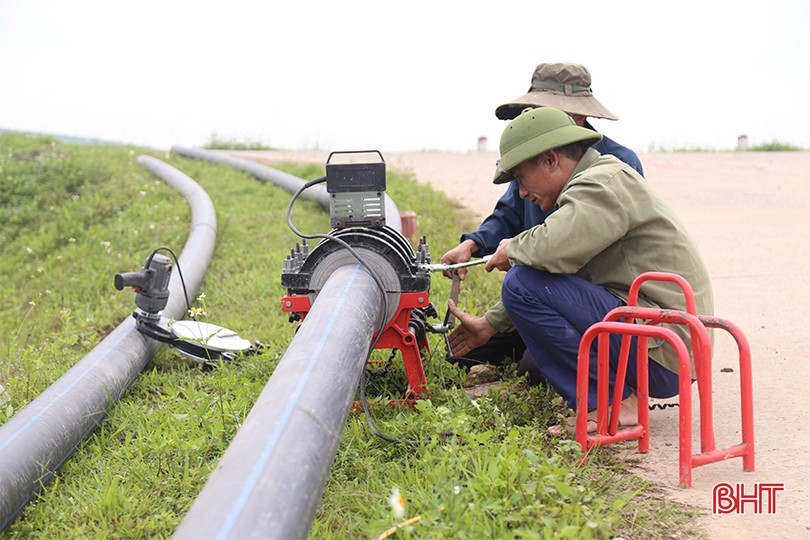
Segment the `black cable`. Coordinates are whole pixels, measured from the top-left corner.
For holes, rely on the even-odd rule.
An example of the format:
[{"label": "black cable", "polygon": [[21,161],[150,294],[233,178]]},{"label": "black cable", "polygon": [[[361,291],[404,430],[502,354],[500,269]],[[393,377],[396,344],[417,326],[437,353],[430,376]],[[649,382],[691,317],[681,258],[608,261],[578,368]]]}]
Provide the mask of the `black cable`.
[{"label": "black cable", "polygon": [[385,328],[388,306],[387,293],[380,277],[361,256],[346,242],[342,239],[330,234],[305,234],[301,232],[292,224],[291,217],[292,206],[304,190],[326,181],[326,175],[307,182],[294,193],[288,205],[286,212],[286,221],[289,228],[298,236],[303,239],[319,239],[335,241],[346,249],[368,272],[381,292],[383,303],[383,314],[376,337],[371,343],[364,365],[363,375],[360,381],[360,400],[369,428],[380,438],[389,442],[399,444],[403,443],[418,444],[420,441],[398,439],[380,432],[374,425],[368,405],[366,395],[366,373],[370,358],[380,339]]},{"label": "black cable", "polygon": [[657,403],[648,405],[648,410],[654,410],[658,409],[660,410],[664,410],[668,408],[672,408],[679,407],[679,403]]},{"label": "black cable", "polygon": [[152,259],[153,259],[154,255],[160,251],[166,251],[171,255],[177,268],[183,290],[187,308],[190,312],[191,308],[190,301],[186,286],[178,258],[174,252],[168,246],[160,246],[152,251],[147,260],[144,268],[150,268]]}]

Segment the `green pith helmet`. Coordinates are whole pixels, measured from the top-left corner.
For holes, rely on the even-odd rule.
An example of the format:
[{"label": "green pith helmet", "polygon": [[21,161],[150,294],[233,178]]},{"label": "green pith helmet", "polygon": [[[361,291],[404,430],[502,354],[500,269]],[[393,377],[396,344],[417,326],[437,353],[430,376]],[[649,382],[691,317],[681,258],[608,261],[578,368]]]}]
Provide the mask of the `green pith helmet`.
[{"label": "green pith helmet", "polygon": [[526,109],[505,128],[500,141],[500,159],[497,164],[494,180],[495,184],[505,183],[512,180],[511,170],[524,161],[552,149],[558,148],[579,141],[584,141],[590,146],[602,139],[602,135],[592,130],[576,125],[571,117],[563,111],[550,107],[539,108]]}]

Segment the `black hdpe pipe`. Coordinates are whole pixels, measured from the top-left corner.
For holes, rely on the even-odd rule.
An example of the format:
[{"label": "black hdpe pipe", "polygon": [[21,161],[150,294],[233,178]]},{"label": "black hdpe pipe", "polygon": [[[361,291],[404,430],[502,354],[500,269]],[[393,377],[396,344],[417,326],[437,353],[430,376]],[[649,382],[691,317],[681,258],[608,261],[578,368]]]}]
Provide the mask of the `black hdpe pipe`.
[{"label": "black hdpe pipe", "polygon": [[359,264],[338,267],[327,280],[270,379],[210,478],[174,536],[177,540],[265,538],[286,540],[306,537],[319,504],[359,380],[362,375],[374,332],[384,315],[382,293],[371,275]]},{"label": "black hdpe pipe", "polygon": [[[194,159],[203,160],[219,164],[224,164],[251,174],[262,182],[269,182],[291,193],[295,192],[304,184],[305,180],[285,172],[249,160],[202,149],[177,146],[172,146],[171,151],[179,155]],[[398,232],[402,232],[400,213],[395,202],[385,193],[385,206],[386,224]],[[318,203],[328,211],[330,207],[330,197],[324,186],[314,186],[301,194],[301,198],[312,200]]]},{"label": "black hdpe pipe", "polygon": [[[100,423],[107,411],[123,394],[159,348],[160,343],[142,335],[136,328],[134,319],[129,317],[53,384],[0,428],[0,530],[4,529],[18,513]],[[216,236],[216,219],[214,207],[206,192],[193,180],[165,163],[148,156],[139,156],[138,162],[180,192],[189,202],[193,214],[190,233],[179,260],[188,293],[193,297],[201,284],[213,252]],[[169,286],[170,297],[163,314],[167,317],[183,318],[187,305],[178,272],[174,272]]]}]

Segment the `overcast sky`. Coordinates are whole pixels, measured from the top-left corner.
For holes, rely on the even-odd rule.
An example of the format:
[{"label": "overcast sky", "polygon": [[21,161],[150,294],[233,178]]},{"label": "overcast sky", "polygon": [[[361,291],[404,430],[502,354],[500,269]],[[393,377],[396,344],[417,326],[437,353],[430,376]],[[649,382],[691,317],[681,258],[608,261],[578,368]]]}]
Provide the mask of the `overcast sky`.
[{"label": "overcast sky", "polygon": [[374,1],[301,1],[72,0],[0,0],[0,128],[93,137],[160,148],[203,145],[214,131],[228,139],[257,140],[281,148],[336,150],[475,150],[479,136],[486,136],[495,150],[505,122],[495,119],[494,108],[528,91],[533,69],[540,62],[569,61],[585,64],[592,72],[594,94],[620,121],[594,120],[595,128],[637,151],[688,146],[734,149],[738,135],[747,134],[752,145],[775,140],[810,148],[808,104],[810,97],[810,5],[806,0],[736,1],[595,1],[469,2],[443,0],[398,2]]}]

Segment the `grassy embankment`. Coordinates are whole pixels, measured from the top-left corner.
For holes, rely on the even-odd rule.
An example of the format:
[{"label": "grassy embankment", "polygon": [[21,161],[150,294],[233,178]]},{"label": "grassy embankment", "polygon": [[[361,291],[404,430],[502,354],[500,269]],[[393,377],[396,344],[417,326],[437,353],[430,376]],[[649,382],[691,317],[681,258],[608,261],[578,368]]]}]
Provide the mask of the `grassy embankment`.
[{"label": "grassy embankment", "polygon": [[[472,402],[461,389],[462,372],[444,361],[441,341],[432,339],[433,354],[424,359],[432,399],[416,411],[375,408],[376,427],[389,435],[425,441],[417,446],[395,446],[372,435],[361,415],[351,415],[311,533],[316,538],[375,538],[395,524],[420,516],[411,526],[395,532],[398,538],[686,537],[692,535],[691,512],[664,499],[648,485],[624,472],[605,450],[584,466],[576,466],[577,448],[571,441],[550,439],[543,432],[561,410],[546,388],[529,388],[507,371],[504,389]],[[164,346],[104,420],[41,493],[0,536],[7,538],[169,538],[197,495],[284,352],[295,330],[277,306],[283,292],[279,280],[282,259],[296,240],[283,221],[289,194],[229,168],[152,152],[199,182],[212,197],[219,218],[217,248],[202,287],[209,321],[270,345],[264,352],[205,370],[190,364]],[[189,211],[183,198],[134,162],[141,149],[60,144],[49,138],[4,133],[0,143],[0,379],[10,399],[0,407],[0,424],[6,421],[81,358],[134,309],[133,294],[113,289],[114,273],[139,269],[152,248],[165,244],[180,253],[188,231]],[[427,234],[435,258],[453,245],[460,230],[469,227],[446,199],[402,174],[389,170],[388,191],[400,208],[418,212],[420,233]],[[498,291],[498,276],[473,270],[459,301],[466,309],[480,313]],[[326,232],[329,217],[314,204],[302,200],[292,214],[297,227],[305,232]],[[372,380],[372,391],[396,395],[404,376],[396,358],[387,373]],[[445,279],[434,277],[431,298],[443,314],[449,286]],[[395,517],[388,496],[397,487],[406,501],[403,517]],[[284,169],[306,179],[321,175],[321,165]],[[387,360],[388,350],[374,355]]]}]

